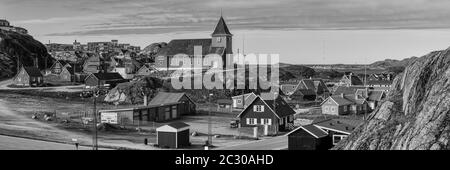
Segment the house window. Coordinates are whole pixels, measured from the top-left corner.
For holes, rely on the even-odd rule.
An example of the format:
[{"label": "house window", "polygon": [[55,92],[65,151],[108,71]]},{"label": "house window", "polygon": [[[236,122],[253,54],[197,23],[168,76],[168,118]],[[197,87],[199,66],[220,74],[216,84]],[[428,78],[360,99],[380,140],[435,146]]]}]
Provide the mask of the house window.
[{"label": "house window", "polygon": [[254,112],[264,112],[264,105],[254,105]]},{"label": "house window", "polygon": [[326,113],[329,112],[329,107],[327,106],[325,106],[325,111]]},{"label": "house window", "polygon": [[333,135],[333,145],[335,145],[339,143],[339,142],[347,137],[347,135]]},{"label": "house window", "polygon": [[261,125],[272,125],[272,120],[270,119],[266,119],[262,118],[261,121]]},{"label": "house window", "polygon": [[243,102],[241,100],[237,100],[237,103],[241,104]]},{"label": "house window", "polygon": [[335,113],[334,112],[336,111],[335,107],[331,107],[331,112]]},{"label": "house window", "polygon": [[247,118],[246,121],[248,125],[256,125],[257,123],[257,119],[255,118]]},{"label": "house window", "polygon": [[220,42],[222,41],[222,37],[218,37],[216,38],[217,42],[221,43]]},{"label": "house window", "polygon": [[348,108],[347,107],[349,106],[344,106],[343,108],[344,112],[347,112]]}]

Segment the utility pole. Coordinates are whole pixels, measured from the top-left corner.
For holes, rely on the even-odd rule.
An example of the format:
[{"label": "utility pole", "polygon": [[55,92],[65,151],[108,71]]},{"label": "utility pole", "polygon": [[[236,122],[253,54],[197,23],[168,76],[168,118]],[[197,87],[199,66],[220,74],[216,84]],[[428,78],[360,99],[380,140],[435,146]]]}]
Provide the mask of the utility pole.
[{"label": "utility pole", "polygon": [[93,141],[93,150],[98,150],[98,140],[97,142],[98,137],[97,120],[97,111],[96,106],[97,98],[100,93],[100,82],[98,81],[97,85],[97,89],[94,89],[93,92],[93,103],[94,101],[93,110],[93,126],[94,130]]},{"label": "utility pole", "polygon": [[[211,108],[207,109],[209,110],[208,117],[208,146],[212,146],[212,129],[211,114]],[[210,102],[211,102],[211,98],[213,94],[211,92],[209,95]]]}]

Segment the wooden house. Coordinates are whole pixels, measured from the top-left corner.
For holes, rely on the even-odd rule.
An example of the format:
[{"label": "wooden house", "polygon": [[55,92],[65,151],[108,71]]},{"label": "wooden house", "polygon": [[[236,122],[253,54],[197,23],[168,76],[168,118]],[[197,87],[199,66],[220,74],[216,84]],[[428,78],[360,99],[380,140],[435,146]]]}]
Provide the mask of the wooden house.
[{"label": "wooden house", "polygon": [[196,114],[196,105],[194,101],[190,99],[191,98],[185,94],[187,93],[173,93],[163,92],[159,92],[149,103],[148,105],[152,105],[156,106],[159,105],[163,105],[173,103],[181,103],[181,107],[179,109],[179,114],[182,115],[191,115]]},{"label": "wooden house", "polygon": [[63,70],[64,67],[66,67],[68,63],[62,60],[56,60],[50,68],[51,75],[52,74],[60,74]]},{"label": "wooden house", "polygon": [[116,86],[117,84],[122,83],[128,81],[124,79],[123,78],[120,74],[116,73],[93,73],[88,76],[87,76],[85,80],[86,88],[90,88],[99,86],[102,87],[112,88]]},{"label": "wooden house", "polygon": [[364,114],[370,112],[368,105],[368,104],[365,97],[354,94],[352,95],[346,95],[342,94],[340,95],[336,95],[328,97],[325,101],[323,101],[321,105],[322,113],[322,114],[335,115],[340,115],[359,114]]},{"label": "wooden house", "polygon": [[13,84],[19,86],[23,86],[38,87],[43,85],[44,83],[43,75],[41,74],[40,70],[36,67],[21,67],[21,68],[18,74],[14,77],[13,82]]},{"label": "wooden house", "polygon": [[240,127],[258,127],[258,133],[265,135],[273,135],[278,134],[279,131],[283,131],[289,128],[289,124],[293,123],[295,111],[279,96],[275,99],[264,99],[258,95],[257,97],[236,117],[240,119]]},{"label": "wooden house", "polygon": [[232,105],[233,101],[229,99],[218,99],[217,102],[217,111],[220,112],[233,112],[233,110]]},{"label": "wooden house", "polygon": [[137,71],[136,76],[150,76],[152,72],[153,73],[155,71],[151,66],[147,65],[144,65]]}]

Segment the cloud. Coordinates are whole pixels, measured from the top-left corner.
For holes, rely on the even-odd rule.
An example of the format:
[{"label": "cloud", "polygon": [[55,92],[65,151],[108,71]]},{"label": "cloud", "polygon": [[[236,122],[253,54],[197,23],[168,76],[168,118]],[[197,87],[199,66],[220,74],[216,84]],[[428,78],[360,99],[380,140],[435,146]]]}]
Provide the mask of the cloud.
[{"label": "cloud", "polygon": [[[376,0],[372,1],[350,0],[259,0],[255,1],[247,0],[163,0],[129,0],[125,2],[118,0],[82,0],[78,1],[66,0],[43,0],[38,2],[29,0],[1,0],[6,9],[23,8],[25,10],[8,10],[5,15],[14,17],[19,16],[23,18],[15,22],[24,26],[31,25],[41,25],[41,29],[36,26],[38,32],[42,34],[78,34],[92,33],[113,34],[132,33],[134,28],[138,33],[144,30],[165,30],[169,32],[176,31],[211,30],[215,25],[222,10],[227,22],[232,29],[289,29],[293,28],[302,29],[402,29],[443,28],[450,27],[450,11],[445,8],[450,6],[450,1],[444,0]],[[53,24],[55,31],[57,25],[64,26],[64,30],[52,32],[45,28],[46,24]]]}]

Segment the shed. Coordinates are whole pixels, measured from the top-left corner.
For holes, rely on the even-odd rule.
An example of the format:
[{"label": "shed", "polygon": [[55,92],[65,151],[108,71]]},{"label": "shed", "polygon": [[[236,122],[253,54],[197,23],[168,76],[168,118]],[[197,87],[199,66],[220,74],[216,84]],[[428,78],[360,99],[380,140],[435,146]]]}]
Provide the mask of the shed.
[{"label": "shed", "polygon": [[185,123],[181,122],[175,122],[160,127],[156,129],[157,135],[157,143],[160,147],[169,148],[180,148],[185,147],[190,145],[189,125]]},{"label": "shed", "polygon": [[217,102],[217,111],[222,112],[231,112],[233,111],[232,106],[233,101],[230,99],[218,99]]},{"label": "shed", "polygon": [[332,147],[331,142],[331,138],[326,131],[323,130],[319,128],[312,124],[308,124],[310,125],[301,126],[299,127],[287,134],[288,138],[288,149],[291,150],[327,150],[331,148]]},{"label": "shed", "polygon": [[116,73],[92,73],[94,74],[90,74],[85,80],[85,83],[87,87],[105,86],[109,86],[111,88],[115,87],[117,84],[122,83],[128,81],[124,79],[123,78],[120,74]]}]

